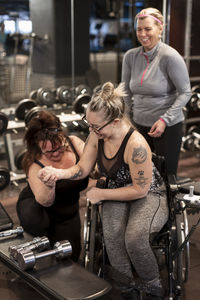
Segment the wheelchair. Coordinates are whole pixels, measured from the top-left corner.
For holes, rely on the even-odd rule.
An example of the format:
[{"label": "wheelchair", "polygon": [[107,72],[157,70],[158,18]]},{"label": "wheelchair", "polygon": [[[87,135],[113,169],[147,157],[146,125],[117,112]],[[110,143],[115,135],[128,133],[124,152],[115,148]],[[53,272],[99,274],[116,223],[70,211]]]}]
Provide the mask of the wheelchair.
[{"label": "wheelchair", "polygon": [[[161,230],[161,231],[150,236],[150,243],[153,250],[158,261],[158,265],[161,273],[161,278],[164,277],[165,297],[170,300],[181,300],[184,293],[184,284],[188,280],[190,264],[190,245],[189,240],[192,234],[200,222],[200,217],[195,225],[193,225],[189,231],[188,217],[188,213],[198,213],[200,210],[200,182],[194,182],[190,179],[177,180],[174,176],[167,176],[165,172],[165,167],[164,158],[153,153],[152,160],[163,178],[166,185],[166,190],[169,209],[169,217],[167,222]],[[106,252],[101,221],[101,203],[93,205],[87,200],[86,208],[83,227],[84,253],[84,262],[85,268],[92,272],[97,274],[101,278],[105,279],[105,274],[106,266],[109,262]],[[104,188],[106,183],[101,179],[97,181],[97,187]]]}]

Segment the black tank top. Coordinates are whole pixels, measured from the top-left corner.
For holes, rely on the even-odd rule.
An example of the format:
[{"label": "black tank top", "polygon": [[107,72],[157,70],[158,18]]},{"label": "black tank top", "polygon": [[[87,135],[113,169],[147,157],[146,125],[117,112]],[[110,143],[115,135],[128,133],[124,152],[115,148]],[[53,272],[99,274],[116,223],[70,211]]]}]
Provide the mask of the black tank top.
[{"label": "black tank top", "polygon": [[[55,200],[53,205],[45,208],[47,211],[56,217],[65,218],[69,218],[71,217],[78,211],[79,207],[79,202],[80,192],[86,188],[88,184],[88,177],[85,178],[80,180],[74,180],[66,179],[60,180],[56,182],[55,195]],[[20,198],[34,197],[34,195],[29,185],[29,183],[20,194]],[[67,141],[68,141],[76,157],[76,162],[80,161],[79,160],[79,156],[76,150],[69,137],[67,137]],[[45,167],[40,161],[36,160],[35,163],[42,167],[42,168]]]},{"label": "black tank top", "polygon": [[[135,129],[131,127],[124,138],[116,154],[111,158],[107,158],[104,152],[104,140],[100,139],[98,142],[98,149],[97,162],[99,170],[102,176],[106,177],[107,188],[117,188],[125,186],[132,185],[132,179],[130,174],[130,170],[128,164],[124,162],[124,152],[128,141]],[[150,188],[150,191],[155,191],[163,182],[163,181],[158,171],[155,167],[153,163],[152,180]]]},{"label": "black tank top", "polygon": [[111,158],[107,158],[104,152],[104,140],[102,139],[101,138],[98,142],[98,150],[97,161],[98,167],[102,175],[106,177],[107,179],[107,184],[108,188],[117,188],[131,184],[132,184],[132,180],[130,174],[129,166],[124,161],[124,154],[125,148],[129,138],[133,132],[135,130],[131,127],[126,135],[123,140],[116,154]]}]

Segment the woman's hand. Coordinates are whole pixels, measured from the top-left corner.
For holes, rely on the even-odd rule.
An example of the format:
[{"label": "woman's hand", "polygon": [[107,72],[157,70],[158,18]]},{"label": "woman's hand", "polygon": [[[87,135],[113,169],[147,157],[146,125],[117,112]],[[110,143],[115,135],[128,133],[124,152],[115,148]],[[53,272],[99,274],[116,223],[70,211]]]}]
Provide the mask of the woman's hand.
[{"label": "woman's hand", "polygon": [[101,201],[102,200],[104,200],[103,197],[102,193],[103,191],[104,190],[99,188],[93,187],[91,188],[90,188],[86,194],[87,199],[93,204],[95,204]]},{"label": "woman's hand", "polygon": [[156,138],[161,136],[165,130],[166,126],[166,124],[161,120],[159,120],[155,122],[152,126],[149,132],[148,133],[149,136]]},{"label": "woman's hand", "polygon": [[54,168],[50,166],[48,166],[39,170],[38,174],[38,178],[45,184],[48,186],[53,186],[57,180],[61,179],[62,175],[62,170],[60,169]]}]

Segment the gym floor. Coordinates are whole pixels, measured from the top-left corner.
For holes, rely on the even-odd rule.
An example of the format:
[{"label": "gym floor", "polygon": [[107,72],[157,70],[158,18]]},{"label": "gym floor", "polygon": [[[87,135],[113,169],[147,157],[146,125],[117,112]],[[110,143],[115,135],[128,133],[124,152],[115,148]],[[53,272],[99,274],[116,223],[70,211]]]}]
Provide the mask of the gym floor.
[{"label": "gym floor", "polygon": [[[34,300],[32,299],[42,300],[46,299],[16,275],[5,267],[4,265],[0,263],[0,299],[9,300]],[[183,300],[199,300],[200,288],[199,282],[200,274],[200,225],[193,234],[190,240],[190,264],[189,277],[188,281],[185,285]],[[200,156],[193,153],[181,153],[179,165],[178,175],[182,177],[188,177],[195,181],[200,181]],[[14,223],[14,228],[20,224],[16,214],[15,206],[19,192],[25,184],[22,182],[17,186],[10,184],[7,188],[0,192],[1,202],[11,217]],[[86,201],[85,192],[82,192],[80,199],[80,212],[82,223],[83,223]],[[189,222],[189,228],[196,223],[200,215],[196,213],[196,214],[188,216]],[[114,292],[109,299],[118,300]],[[6,166],[6,160],[0,160],[0,165]],[[95,184],[92,180],[89,184]]]}]

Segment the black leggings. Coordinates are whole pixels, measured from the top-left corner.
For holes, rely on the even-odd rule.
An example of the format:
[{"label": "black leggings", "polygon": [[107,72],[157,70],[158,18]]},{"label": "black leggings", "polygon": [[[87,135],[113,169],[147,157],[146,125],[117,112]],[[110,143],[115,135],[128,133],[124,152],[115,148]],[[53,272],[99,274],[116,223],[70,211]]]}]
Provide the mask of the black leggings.
[{"label": "black leggings", "polygon": [[164,156],[165,158],[166,166],[166,170],[167,174],[172,174],[176,176],[178,165],[178,163],[180,152],[182,140],[182,122],[170,127],[167,127],[161,137],[157,138],[153,138],[148,135],[149,130],[150,132],[150,127],[145,127],[134,123],[135,126],[138,130],[145,138],[149,145],[152,151],[153,152],[154,152],[158,155]]},{"label": "black leggings", "polygon": [[80,219],[79,211],[71,218],[65,218],[60,219],[52,212],[50,213],[48,209],[42,206],[36,202],[34,196],[29,198],[19,199],[16,208],[18,217],[20,221],[20,225],[23,227],[26,232],[34,236],[46,236],[49,238],[51,246],[53,246],[55,242],[63,240],[69,240],[72,246],[72,254],[71,258],[75,261],[77,261],[80,255],[81,250]]}]

